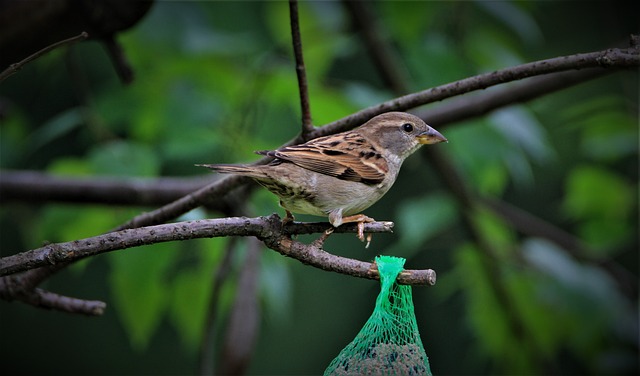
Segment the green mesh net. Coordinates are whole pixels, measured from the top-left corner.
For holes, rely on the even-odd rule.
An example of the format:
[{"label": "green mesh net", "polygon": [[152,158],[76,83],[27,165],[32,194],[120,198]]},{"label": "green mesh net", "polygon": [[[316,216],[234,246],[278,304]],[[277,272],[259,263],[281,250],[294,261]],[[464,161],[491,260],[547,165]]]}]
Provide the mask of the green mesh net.
[{"label": "green mesh net", "polygon": [[377,256],[376,260],[381,280],[381,291],[376,300],[374,311],[354,340],[346,346],[330,364],[324,373],[325,376],[332,375],[431,375],[428,359],[420,338],[414,311],[411,286],[396,284],[396,278],[403,268],[406,259],[390,256]]}]

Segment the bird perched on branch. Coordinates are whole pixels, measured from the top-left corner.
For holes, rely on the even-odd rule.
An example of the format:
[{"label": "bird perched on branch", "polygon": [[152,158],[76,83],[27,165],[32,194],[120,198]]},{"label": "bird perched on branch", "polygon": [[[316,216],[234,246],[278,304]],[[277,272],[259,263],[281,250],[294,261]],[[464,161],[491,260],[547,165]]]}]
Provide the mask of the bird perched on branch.
[{"label": "bird perched on branch", "polygon": [[293,220],[293,213],[327,216],[333,227],[352,222],[358,223],[358,238],[364,242],[364,223],[375,221],[361,212],[379,200],[390,188],[396,180],[403,161],[423,144],[433,144],[448,141],[439,132],[429,126],[421,119],[411,114],[399,112],[389,112],[374,117],[359,127],[352,130],[311,140],[303,144],[288,146],[272,151],[259,151],[255,153],[275,158],[267,165],[198,164],[221,173],[229,173],[251,177],[280,198],[280,204],[286,211],[285,222]]}]

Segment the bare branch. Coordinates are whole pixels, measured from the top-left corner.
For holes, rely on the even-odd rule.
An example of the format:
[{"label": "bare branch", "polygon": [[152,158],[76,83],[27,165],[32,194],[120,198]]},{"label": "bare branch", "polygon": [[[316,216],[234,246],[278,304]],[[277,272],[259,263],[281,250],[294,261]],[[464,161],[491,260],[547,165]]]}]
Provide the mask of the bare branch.
[{"label": "bare branch", "polygon": [[[170,241],[204,238],[231,236],[255,236],[259,238],[272,238],[280,236],[285,237],[293,233],[297,229],[302,233],[322,232],[332,226],[328,223],[294,223],[283,226],[280,218],[276,213],[270,216],[253,218],[235,217],[189,221],[131,229],[127,229],[93,237],[61,243],[52,243],[40,248],[6,257],[0,259],[0,276],[24,271],[40,267],[75,261],[86,257],[122,249]],[[365,225],[365,232],[371,233],[390,232],[392,227],[389,222],[373,222]],[[357,233],[357,224],[349,223],[335,229],[335,233]]]},{"label": "bare branch", "polygon": [[312,138],[319,137],[347,130],[361,124],[379,114],[391,111],[403,111],[420,106],[493,86],[534,76],[564,71],[591,68],[624,69],[640,66],[640,46],[633,45],[628,49],[615,48],[599,51],[559,57],[528,63],[475,76],[400,97],[372,106],[316,129],[311,134]]},{"label": "bare branch", "polygon": [[[285,230],[289,225],[283,226],[280,217],[276,214],[266,217],[253,218],[239,217],[191,221],[125,230],[89,238],[64,243],[50,244],[43,247],[0,259],[0,276],[12,274],[44,266],[70,262],[90,256],[121,249],[169,241],[211,237],[232,236],[254,236],[260,239],[269,247],[286,256],[298,259],[302,262],[319,268],[363,278],[378,279],[377,270],[373,264],[336,256],[321,249],[321,245],[315,243],[308,245],[291,239]],[[435,273],[431,271],[410,270],[404,272],[399,279],[399,283],[412,284],[435,284]],[[392,227],[390,223],[382,222],[365,223],[365,232],[370,233],[389,232]],[[357,233],[357,224],[350,223],[336,228],[335,233]],[[323,223],[311,223],[310,227],[320,230],[331,225]],[[306,223],[294,223],[294,228],[305,227]]]},{"label": "bare branch", "polygon": [[[611,69],[619,69],[640,66],[640,47],[636,44],[628,49],[610,49],[601,51],[554,58],[521,65],[464,79],[423,91],[403,96],[362,110],[356,113],[316,129],[310,133],[310,139],[336,133],[350,129],[365,122],[375,115],[389,111],[404,110],[492,86],[533,76],[563,71],[596,67]],[[118,229],[131,228],[166,222],[215,198],[220,198],[233,189],[249,181],[249,179],[237,176],[228,176],[170,204],[139,216],[122,225]],[[297,144],[304,140],[300,136],[282,146]],[[272,158],[262,158],[254,164],[264,164],[269,162]]]},{"label": "bare branch", "polygon": [[70,45],[88,38],[88,33],[84,32],[78,35],[58,42],[50,45],[40,50],[17,63],[12,64],[1,73],[0,74],[0,82],[4,81],[7,78],[21,70],[23,66],[45,54],[59,47],[66,45]]},{"label": "bare branch", "polygon": [[0,171],[0,202],[5,202],[13,200],[21,200],[31,202],[47,202],[51,201],[81,203],[96,203],[149,206],[163,205],[178,199],[204,186],[220,176],[211,174],[190,178],[178,178],[164,177],[152,179],[138,178],[129,179],[105,177],[66,177],[33,171]]},{"label": "bare branch", "polygon": [[[342,257],[326,252],[316,244],[305,244],[298,242],[286,237],[262,239],[268,247],[277,251],[285,256],[294,258],[305,264],[313,266],[326,271],[330,271],[361,278],[374,279],[380,279],[379,273],[375,264]],[[417,285],[434,285],[436,280],[436,272],[430,269],[423,270],[405,270],[398,276],[397,281],[400,284]]]},{"label": "bare branch", "polygon": [[84,300],[60,295],[41,289],[32,287],[30,281],[26,281],[19,276],[8,276],[0,278],[0,298],[8,301],[17,300],[27,304],[46,309],[51,309],[71,313],[82,314],[90,316],[97,316],[102,315],[106,307],[105,303],[100,301]]},{"label": "bare branch", "polygon": [[307,141],[309,139],[308,135],[315,129],[312,125],[307,83],[305,66],[303,57],[302,44],[299,25],[298,10],[297,0],[289,0],[290,13],[290,17],[292,40],[296,66],[296,71],[298,82],[301,108],[302,118],[302,127],[301,136],[303,140]]},{"label": "bare branch", "polygon": [[149,212],[144,213],[133,218],[129,221],[118,227],[114,231],[145,226],[162,223],[173,219],[189,211],[209,202],[214,202],[224,196],[232,190],[242,185],[251,181],[251,179],[240,176],[233,175],[231,176],[226,176],[191,193],[171,203]]},{"label": "bare branch", "polygon": [[571,87],[616,72],[616,70],[603,68],[589,68],[576,71],[559,72],[523,80],[506,87],[489,91],[473,96],[466,96],[439,106],[415,112],[417,116],[427,120],[430,125],[441,128],[447,125],[487,114],[496,109],[514,104],[527,102],[545,95]]},{"label": "bare branch", "polygon": [[[164,205],[185,196],[220,176],[218,175],[205,175],[192,178],[180,178],[164,177],[152,179],[139,178],[131,179],[61,177],[34,171],[1,171],[0,188],[0,202],[15,200],[34,202],[53,201],[79,203],[103,203],[125,205],[154,206]],[[562,72],[528,79],[498,90],[483,92],[479,95],[461,98],[434,108],[415,112],[420,118],[427,119],[430,125],[440,128],[456,122],[486,114],[496,109],[513,104],[525,102],[615,72],[615,70],[600,68],[593,68],[577,71]],[[216,199],[208,200],[209,208],[222,209],[220,195]]]}]

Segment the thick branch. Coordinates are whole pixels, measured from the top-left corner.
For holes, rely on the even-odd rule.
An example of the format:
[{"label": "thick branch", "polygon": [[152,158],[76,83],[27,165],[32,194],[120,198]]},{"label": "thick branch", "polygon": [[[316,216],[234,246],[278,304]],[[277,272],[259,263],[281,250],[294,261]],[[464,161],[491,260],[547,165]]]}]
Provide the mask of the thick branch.
[{"label": "thick branch", "polygon": [[[254,218],[236,217],[190,221],[123,230],[93,237],[67,242],[50,244],[40,248],[6,257],[0,259],[0,276],[11,274],[36,268],[70,262],[95,255],[116,250],[170,241],[229,236],[255,236],[261,238],[270,238],[276,236],[288,236],[297,230],[304,234],[316,232],[323,232],[332,226],[328,223],[294,223],[284,226],[276,213],[268,217],[258,217]],[[373,233],[390,232],[393,226],[387,222],[376,222],[365,225],[365,232]],[[335,229],[335,233],[357,233],[357,226],[351,222]]]},{"label": "thick branch", "polygon": [[[117,250],[162,242],[200,238],[228,236],[254,236],[260,239],[269,247],[286,256],[297,259],[302,262],[322,269],[364,278],[375,279],[380,278],[373,264],[336,256],[321,249],[321,245],[317,242],[308,245],[291,239],[288,233],[300,228],[306,234],[305,227],[321,231],[330,227],[329,223],[297,223],[283,226],[280,218],[276,213],[268,217],[245,218],[241,217],[199,220],[124,230],[94,237],[63,243],[52,244],[36,249],[0,259],[0,275],[12,274],[44,266],[70,262],[90,256]],[[435,283],[435,273],[431,270],[407,270],[400,275],[399,282],[406,284],[431,285]],[[387,222],[365,223],[365,232],[370,233],[390,232],[393,225]],[[336,228],[335,233],[357,233],[357,225],[350,223]]]}]

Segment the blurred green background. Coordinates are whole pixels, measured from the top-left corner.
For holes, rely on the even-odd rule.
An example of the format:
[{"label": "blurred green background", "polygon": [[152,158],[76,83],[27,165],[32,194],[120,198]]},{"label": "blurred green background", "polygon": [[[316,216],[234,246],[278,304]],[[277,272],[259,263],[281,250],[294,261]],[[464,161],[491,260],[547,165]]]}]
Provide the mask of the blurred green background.
[{"label": "blurred green background", "polygon": [[[434,374],[638,374],[638,70],[621,72],[479,118],[438,128],[451,142],[437,145],[475,195],[513,204],[582,240],[580,251],[569,252],[548,240],[517,231],[489,210],[477,210],[473,219],[496,252],[489,258],[461,226],[461,208],[422,152],[408,159],[394,188],[365,214],[396,223],[395,234],[376,235],[369,250],[351,235],[332,235],[324,248],[336,254],[370,261],[378,253],[406,257],[408,269],[434,268],[439,275],[436,286],[413,288],[418,325]],[[291,49],[287,2],[157,2],[142,21],[118,37],[136,73],[131,86],[121,85],[102,46],[90,41],[44,56],[1,84],[0,168],[41,170],[62,176],[110,176],[135,178],[210,176],[194,163],[240,163],[257,159],[252,151],[276,148],[299,133],[299,102]],[[89,318],[38,309],[15,302],[0,301],[0,350],[3,374],[191,374],[197,372],[197,356],[213,273],[229,240],[209,239],[142,247],[91,258],[51,278],[42,287],[62,294],[108,302],[103,317]],[[370,4],[382,33],[395,51],[412,92],[486,72],[535,60],[628,45],[629,34],[639,32],[637,2],[586,1],[564,2],[379,2]],[[319,374],[360,329],[373,309],[378,283],[321,271],[266,250],[261,254],[259,279],[260,329],[249,374]],[[342,2],[305,2],[300,4],[301,27],[314,124],[321,125],[396,96],[382,82]],[[76,204],[3,202],[0,211],[1,256],[39,247],[43,241],[62,242],[99,234],[150,208]],[[236,287],[236,277],[243,264],[244,242],[240,242],[229,280],[221,294],[220,330],[224,330]],[[274,196],[257,189],[249,204],[251,215],[283,214]],[[195,210],[180,219],[215,217],[221,214]]]}]

